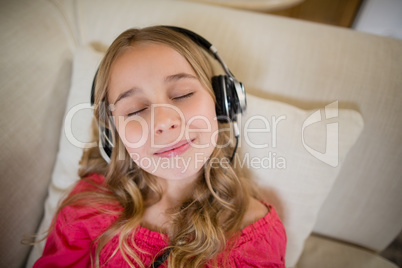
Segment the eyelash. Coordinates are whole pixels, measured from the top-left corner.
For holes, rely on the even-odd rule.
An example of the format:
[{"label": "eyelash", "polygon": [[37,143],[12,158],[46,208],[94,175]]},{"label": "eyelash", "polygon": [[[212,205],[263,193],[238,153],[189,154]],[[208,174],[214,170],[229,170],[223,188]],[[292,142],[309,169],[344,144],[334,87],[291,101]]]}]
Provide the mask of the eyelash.
[{"label": "eyelash", "polygon": [[[180,100],[191,97],[193,94],[194,96],[194,92],[189,93],[184,95],[182,95],[171,99],[174,100]],[[136,115],[142,112],[148,108],[146,106],[145,108],[138,110],[128,114],[127,116],[129,117],[130,116]]]},{"label": "eyelash", "polygon": [[129,117],[132,116],[136,115],[142,112],[148,108],[144,108],[139,110],[138,110],[128,114],[127,116]]},{"label": "eyelash", "polygon": [[173,100],[178,100],[187,98],[191,97],[194,93],[195,92],[190,92],[190,93],[183,95],[173,98]]}]

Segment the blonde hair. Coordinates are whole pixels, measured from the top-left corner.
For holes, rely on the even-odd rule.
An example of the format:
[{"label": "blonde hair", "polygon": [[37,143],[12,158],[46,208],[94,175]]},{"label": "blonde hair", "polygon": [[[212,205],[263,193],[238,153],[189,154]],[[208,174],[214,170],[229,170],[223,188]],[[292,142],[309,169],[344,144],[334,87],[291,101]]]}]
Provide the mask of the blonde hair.
[{"label": "blonde hair", "polygon": [[[214,98],[213,90],[211,85],[212,71],[209,61],[200,47],[184,35],[163,26],[157,26],[141,29],[130,29],[122,33],[110,46],[100,65],[96,79],[95,100],[95,117],[96,121],[93,125],[93,138],[98,141],[97,123],[113,131],[115,138],[115,145],[111,157],[111,161],[108,165],[102,158],[97,147],[89,149],[83,152],[79,174],[82,179],[93,173],[103,174],[106,178],[104,186],[95,191],[87,191],[71,196],[65,200],[62,206],[80,204],[94,204],[100,208],[105,204],[109,204],[113,201],[123,207],[118,219],[102,234],[96,239],[97,244],[94,257],[95,266],[99,267],[99,257],[103,247],[115,236],[119,235],[119,244],[110,258],[119,251],[130,266],[135,267],[130,258],[140,266],[144,267],[132,247],[139,249],[132,238],[136,230],[140,225],[146,208],[160,200],[162,191],[155,178],[135,165],[126,151],[116,131],[108,119],[111,113],[108,109],[108,103],[107,99],[110,69],[113,63],[121,53],[139,43],[153,43],[166,45],[176,50],[187,60],[203,85]],[[169,211],[171,217],[172,229],[169,238],[171,252],[168,259],[169,267],[195,267],[203,265],[212,260],[229,245],[240,229],[252,192],[251,183],[230,165],[226,167],[214,167],[208,162],[204,165],[203,177],[198,180],[193,192],[181,205]],[[210,158],[217,159],[223,159],[229,157],[233,149],[227,146],[220,149],[218,145],[214,150]],[[218,144],[227,144],[229,137],[221,130],[218,139]],[[117,214],[115,210],[102,209],[103,213]],[[121,160],[121,153],[125,156]],[[219,125],[220,129],[225,126]]]}]

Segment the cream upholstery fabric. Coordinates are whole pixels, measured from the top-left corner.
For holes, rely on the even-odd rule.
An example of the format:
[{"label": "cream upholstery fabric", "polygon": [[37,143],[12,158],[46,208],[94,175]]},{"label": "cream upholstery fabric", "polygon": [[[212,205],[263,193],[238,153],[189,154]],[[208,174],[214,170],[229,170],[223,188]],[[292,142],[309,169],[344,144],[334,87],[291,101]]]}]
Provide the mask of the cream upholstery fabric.
[{"label": "cream upholstery fabric", "polygon": [[249,110],[242,120],[243,124],[240,148],[240,158],[248,169],[248,175],[257,182],[265,200],[274,204],[285,225],[288,238],[286,257],[286,263],[290,268],[295,264],[301,254],[305,239],[311,233],[319,210],[332,187],[334,182],[349,151],[356,141],[363,127],[361,115],[352,110],[330,109],[331,105],[326,106],[321,115],[319,110],[315,111],[305,111],[286,104],[248,95]]}]

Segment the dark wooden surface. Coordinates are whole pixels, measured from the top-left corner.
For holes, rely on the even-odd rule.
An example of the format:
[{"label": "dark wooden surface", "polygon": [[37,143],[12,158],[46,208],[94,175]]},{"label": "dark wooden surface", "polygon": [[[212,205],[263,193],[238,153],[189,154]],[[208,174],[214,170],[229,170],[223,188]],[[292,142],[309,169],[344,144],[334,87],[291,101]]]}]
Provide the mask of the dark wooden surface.
[{"label": "dark wooden surface", "polygon": [[364,0],[306,0],[301,3],[290,8],[278,11],[269,12],[267,13],[299,19],[333,25],[344,27],[352,27],[354,20],[363,1]]}]

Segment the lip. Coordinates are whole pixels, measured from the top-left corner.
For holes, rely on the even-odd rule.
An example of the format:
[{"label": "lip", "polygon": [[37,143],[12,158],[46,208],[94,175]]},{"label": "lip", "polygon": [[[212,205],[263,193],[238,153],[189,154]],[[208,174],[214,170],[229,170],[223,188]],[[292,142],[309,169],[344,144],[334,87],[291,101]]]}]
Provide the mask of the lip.
[{"label": "lip", "polygon": [[187,151],[191,146],[191,143],[196,139],[191,139],[193,140],[184,140],[177,143],[171,146],[166,147],[161,149],[154,153],[156,155],[162,157],[172,157],[180,155]]}]

